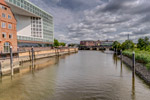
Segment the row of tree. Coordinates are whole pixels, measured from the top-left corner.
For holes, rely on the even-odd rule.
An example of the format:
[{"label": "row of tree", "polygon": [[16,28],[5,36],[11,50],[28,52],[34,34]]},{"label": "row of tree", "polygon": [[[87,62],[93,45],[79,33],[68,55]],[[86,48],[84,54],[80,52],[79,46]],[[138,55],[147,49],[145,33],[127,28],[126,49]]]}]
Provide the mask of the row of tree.
[{"label": "row of tree", "polygon": [[65,46],[66,44],[67,43],[61,42],[60,42],[56,39],[54,39],[54,46],[56,47],[61,46]]},{"label": "row of tree", "polygon": [[121,44],[120,42],[116,41],[114,41],[113,46],[114,49],[116,50],[120,50],[133,49],[136,47],[141,50],[147,50],[145,51],[150,50],[150,42],[148,37],[144,37],[146,38],[140,38],[138,39],[138,43],[136,44],[134,44],[132,40],[127,40]]}]

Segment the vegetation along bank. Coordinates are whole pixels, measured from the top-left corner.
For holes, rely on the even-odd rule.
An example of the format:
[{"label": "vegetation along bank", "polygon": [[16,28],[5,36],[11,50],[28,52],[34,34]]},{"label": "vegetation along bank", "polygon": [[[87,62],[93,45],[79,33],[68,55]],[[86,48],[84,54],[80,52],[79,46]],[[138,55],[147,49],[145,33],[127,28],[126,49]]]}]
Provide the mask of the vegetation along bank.
[{"label": "vegetation along bank", "polygon": [[150,43],[149,38],[145,37],[146,38],[139,38],[137,43],[133,43],[133,41],[131,40],[127,40],[121,44],[120,42],[116,41],[113,43],[113,49],[118,52],[119,55],[122,50],[123,58],[123,62],[132,68],[132,58],[131,60],[133,52],[135,52],[135,58],[136,62],[135,67],[136,74],[140,77],[145,81],[150,84]]}]

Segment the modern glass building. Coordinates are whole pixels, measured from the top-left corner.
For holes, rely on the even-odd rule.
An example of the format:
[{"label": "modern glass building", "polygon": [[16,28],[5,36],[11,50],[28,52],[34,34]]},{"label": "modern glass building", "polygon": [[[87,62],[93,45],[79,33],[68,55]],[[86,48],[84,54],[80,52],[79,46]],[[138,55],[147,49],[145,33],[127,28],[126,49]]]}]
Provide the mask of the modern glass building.
[{"label": "modern glass building", "polygon": [[51,15],[35,5],[29,1],[27,0],[4,0],[11,9],[17,21],[17,36],[19,44],[17,45],[26,45],[31,44],[29,45],[44,44],[53,44],[54,36],[54,32],[53,19],[52,15]]}]

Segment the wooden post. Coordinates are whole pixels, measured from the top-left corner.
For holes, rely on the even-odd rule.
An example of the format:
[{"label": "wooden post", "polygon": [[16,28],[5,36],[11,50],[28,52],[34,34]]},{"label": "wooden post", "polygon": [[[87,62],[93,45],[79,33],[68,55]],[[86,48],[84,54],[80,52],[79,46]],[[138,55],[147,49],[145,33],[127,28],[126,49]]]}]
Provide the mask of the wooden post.
[{"label": "wooden post", "polygon": [[70,54],[70,48],[68,48],[68,54]]},{"label": "wooden post", "polygon": [[2,72],[1,61],[0,64],[0,76],[2,76]]},{"label": "wooden post", "polygon": [[133,52],[132,57],[132,74],[134,78],[135,75],[135,52]]},{"label": "wooden post", "polygon": [[34,48],[32,46],[31,50],[32,54],[32,61],[34,61]]},{"label": "wooden post", "polygon": [[10,46],[10,63],[11,71],[11,75],[12,77],[14,73],[13,68],[13,57],[12,46]]},{"label": "wooden post", "polygon": [[17,47],[17,51],[18,57],[19,59],[19,47]]},{"label": "wooden post", "polygon": [[121,61],[122,63],[122,50],[120,50]]},{"label": "wooden post", "polygon": [[59,55],[59,50],[61,49],[57,49],[58,51],[58,57]]},{"label": "wooden post", "polygon": [[32,68],[34,68],[34,48],[32,46],[31,50],[32,56]]}]

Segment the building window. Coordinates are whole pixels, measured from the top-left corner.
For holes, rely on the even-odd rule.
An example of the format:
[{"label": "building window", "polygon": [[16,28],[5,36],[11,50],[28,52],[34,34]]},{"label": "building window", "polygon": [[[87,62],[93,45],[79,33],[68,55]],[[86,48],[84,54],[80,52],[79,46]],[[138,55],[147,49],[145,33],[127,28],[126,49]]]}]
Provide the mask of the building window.
[{"label": "building window", "polygon": [[6,33],[4,31],[2,34],[3,39],[4,38],[6,38]]},{"label": "building window", "polygon": [[9,42],[5,42],[4,45],[4,51],[5,53],[9,53],[10,51],[10,43]]},{"label": "building window", "polygon": [[4,17],[5,19],[6,15],[5,13],[4,13],[2,13],[2,17]]},{"label": "building window", "polygon": [[8,15],[8,19],[11,19],[11,17],[12,16]]},{"label": "building window", "polygon": [[9,34],[9,38],[12,39],[13,37],[13,35],[11,34]]},{"label": "building window", "polygon": [[42,34],[43,34],[42,30],[42,26],[41,22],[42,24],[42,19],[41,18],[31,17],[31,36],[35,37],[42,38]]},{"label": "building window", "polygon": [[12,24],[8,24],[8,29],[12,29]]},{"label": "building window", "polygon": [[6,28],[6,23],[4,22],[2,22],[1,25],[2,28]]},{"label": "building window", "polygon": [[0,8],[4,10],[8,10],[7,9],[5,6],[1,5],[0,4]]}]

